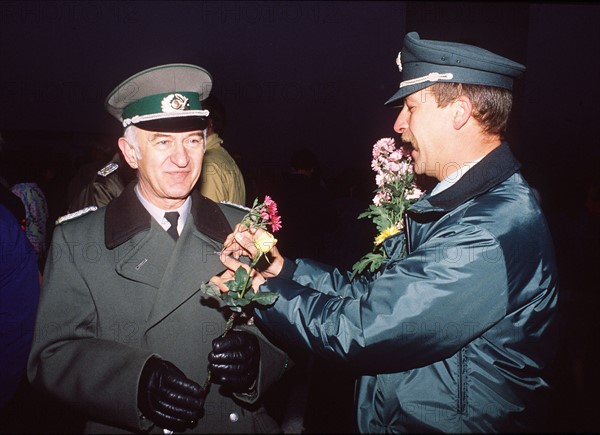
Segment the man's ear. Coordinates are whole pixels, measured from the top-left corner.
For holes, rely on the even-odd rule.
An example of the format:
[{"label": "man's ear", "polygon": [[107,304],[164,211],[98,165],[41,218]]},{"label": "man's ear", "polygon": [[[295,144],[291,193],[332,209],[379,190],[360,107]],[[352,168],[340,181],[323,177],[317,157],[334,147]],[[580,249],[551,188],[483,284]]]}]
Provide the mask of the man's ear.
[{"label": "man's ear", "polygon": [[118,141],[118,145],[122,153],[125,160],[133,169],[137,169],[138,165],[138,161],[135,150],[132,144],[129,143],[125,137],[120,137]]},{"label": "man's ear", "polygon": [[464,126],[472,115],[473,107],[471,100],[465,96],[460,96],[452,103],[454,110],[453,126],[457,131]]}]

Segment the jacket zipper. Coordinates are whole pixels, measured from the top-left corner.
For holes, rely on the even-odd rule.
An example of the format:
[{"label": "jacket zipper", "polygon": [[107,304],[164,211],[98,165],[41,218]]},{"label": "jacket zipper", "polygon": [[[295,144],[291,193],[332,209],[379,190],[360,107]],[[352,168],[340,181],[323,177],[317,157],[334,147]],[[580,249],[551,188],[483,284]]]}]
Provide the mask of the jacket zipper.
[{"label": "jacket zipper", "polygon": [[407,254],[410,254],[412,251],[412,247],[410,230],[409,228],[408,217],[406,213],[404,213],[403,218],[404,222],[405,236],[406,240]]},{"label": "jacket zipper", "polygon": [[463,351],[464,350],[460,349],[458,355],[458,408],[457,410],[459,414],[464,414],[464,388],[463,381],[464,383],[463,376]]}]

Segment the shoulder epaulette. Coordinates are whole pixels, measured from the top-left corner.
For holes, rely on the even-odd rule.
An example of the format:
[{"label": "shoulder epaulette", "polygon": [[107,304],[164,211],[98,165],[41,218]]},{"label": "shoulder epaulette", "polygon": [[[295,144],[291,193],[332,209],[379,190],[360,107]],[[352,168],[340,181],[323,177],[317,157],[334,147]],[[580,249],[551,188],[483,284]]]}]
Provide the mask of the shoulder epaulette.
[{"label": "shoulder epaulette", "polygon": [[234,208],[245,211],[250,211],[251,209],[245,206],[235,203],[228,201],[220,201],[219,204],[230,206],[233,208]]},{"label": "shoulder epaulette", "polygon": [[56,220],[55,224],[58,225],[62,223],[76,218],[86,214],[93,211],[95,211],[99,208],[96,206],[89,206],[77,211],[60,217]]},{"label": "shoulder epaulette", "polygon": [[98,175],[105,177],[117,170],[119,166],[118,163],[112,162],[111,162],[97,172]]}]

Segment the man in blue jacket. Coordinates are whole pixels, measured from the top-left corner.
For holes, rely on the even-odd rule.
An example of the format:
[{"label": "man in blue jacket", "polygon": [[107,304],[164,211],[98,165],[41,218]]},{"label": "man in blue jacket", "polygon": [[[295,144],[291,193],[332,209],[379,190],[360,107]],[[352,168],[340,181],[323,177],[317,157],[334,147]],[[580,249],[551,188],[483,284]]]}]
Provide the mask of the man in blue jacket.
[{"label": "man in blue jacket", "polygon": [[[512,80],[524,71],[524,66],[485,50],[470,45],[421,39],[415,31],[406,35],[397,63],[403,76],[400,88],[385,104],[404,103],[393,128],[411,148],[415,172],[435,177],[439,183],[406,211],[405,231],[384,240],[387,258],[377,272],[350,279],[351,274],[307,259],[287,260],[273,247],[271,265],[254,278],[254,290],[279,292],[280,297],[271,308],[255,312],[260,328],[332,360],[345,363],[360,373],[356,398],[357,423],[359,432],[452,432],[539,431],[545,415],[544,397],[549,388],[547,372],[557,350],[557,282],[555,258],[548,226],[532,191],[519,170],[519,165],[503,138],[512,103]],[[238,227],[224,244],[229,246],[220,259],[232,270],[212,280],[222,287],[240,263],[235,258],[256,253],[250,232]]]}]

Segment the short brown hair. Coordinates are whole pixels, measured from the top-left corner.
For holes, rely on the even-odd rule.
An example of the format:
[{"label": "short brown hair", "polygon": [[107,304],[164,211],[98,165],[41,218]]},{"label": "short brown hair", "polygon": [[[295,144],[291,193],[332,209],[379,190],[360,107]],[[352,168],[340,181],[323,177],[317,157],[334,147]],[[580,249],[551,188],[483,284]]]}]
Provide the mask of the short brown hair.
[{"label": "short brown hair", "polygon": [[467,96],[473,104],[474,111],[473,116],[482,126],[485,133],[492,134],[503,135],[506,130],[507,125],[512,106],[512,92],[507,89],[495,87],[471,84],[451,83],[436,83],[429,88],[434,95],[439,107],[444,107],[455,100],[462,95]]}]

